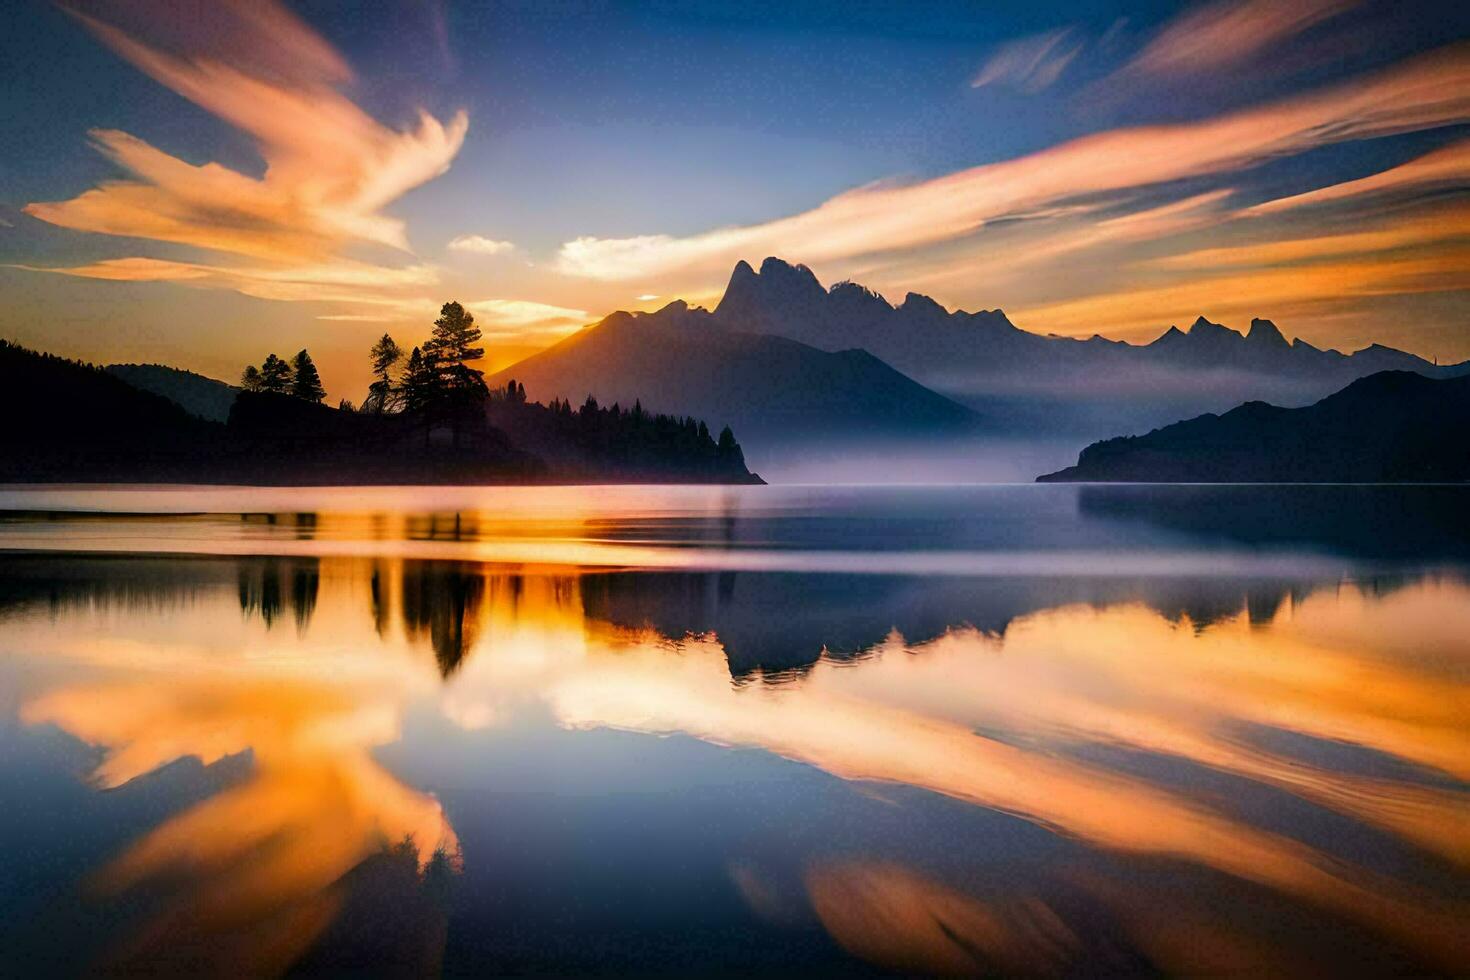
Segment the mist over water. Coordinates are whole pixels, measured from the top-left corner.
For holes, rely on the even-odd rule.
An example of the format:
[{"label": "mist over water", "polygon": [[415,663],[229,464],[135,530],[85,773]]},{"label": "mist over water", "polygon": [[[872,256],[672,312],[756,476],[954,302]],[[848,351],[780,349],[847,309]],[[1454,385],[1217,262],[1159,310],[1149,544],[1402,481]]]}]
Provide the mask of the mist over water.
[{"label": "mist over water", "polygon": [[1076,462],[1077,454],[1090,440],[1082,437],[1027,438],[1000,436],[892,440],[784,445],[754,444],[746,451],[747,465],[770,483],[785,484],[915,485],[1029,483],[1038,475],[1055,471]]},{"label": "mist over water", "polygon": [[1470,536],[1462,487],[813,487],[7,489],[0,492],[0,845],[8,854],[0,897],[0,946],[27,975],[139,970],[287,972],[395,967],[411,973],[802,969],[817,972],[1285,972],[1454,972],[1469,955],[1463,930],[1470,842]]}]

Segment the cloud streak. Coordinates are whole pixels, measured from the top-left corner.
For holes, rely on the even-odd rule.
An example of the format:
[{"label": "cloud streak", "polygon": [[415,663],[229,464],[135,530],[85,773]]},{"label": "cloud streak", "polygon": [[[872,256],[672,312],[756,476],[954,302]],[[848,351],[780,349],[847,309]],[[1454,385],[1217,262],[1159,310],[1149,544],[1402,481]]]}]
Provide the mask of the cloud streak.
[{"label": "cloud streak", "polygon": [[107,4],[105,19],[94,6],[68,11],[110,49],[151,78],[248,136],[264,164],[259,177],[215,162],[193,165],[134,135],[114,129],[92,130],[91,145],[125,173],[67,200],[31,203],[23,210],[33,218],[72,230],[193,247],[211,257],[185,260],[132,256],[43,271],[110,281],[157,282],[231,291],[266,300],[328,303],[352,311],[325,314],[343,319],[380,320],[431,315],[438,270],[424,263],[378,264],[345,257],[346,250],[365,247],[411,254],[405,224],[382,210],[409,190],[445,173],[462,146],[469,122],[463,110],[443,121],[420,109],[411,125],[400,130],[380,123],[338,90],[354,76],[346,62],[328,43],[277,3],[225,0],[187,18],[164,17],[154,8]]},{"label": "cloud streak", "polygon": [[1126,128],[1089,135],[1033,154],[913,184],[873,184],[836,196],[810,211],[758,225],[721,229],[692,236],[645,235],[613,239],[583,237],[564,243],[557,258],[560,271],[608,281],[680,272],[710,273],[727,268],[736,257],[783,253],[813,263],[923,247],[964,237],[997,218],[1088,195],[1114,193],[1184,179],[1239,171],[1271,159],[1334,143],[1444,126],[1470,120],[1470,46],[1443,48],[1376,74],[1298,96],[1196,122]]},{"label": "cloud streak", "polygon": [[465,304],[491,335],[507,335],[517,337],[535,334],[557,337],[573,332],[590,320],[587,311],[537,302],[520,300],[488,299]]},{"label": "cloud streak", "polygon": [[1200,6],[1169,22],[1139,54],[1122,70],[1126,73],[1179,76],[1220,70],[1248,62],[1312,27],[1337,16],[1355,5],[1355,0],[1294,0],[1290,4],[1275,0],[1219,0]]},{"label": "cloud streak", "polygon": [[972,89],[995,84],[1004,84],[1032,93],[1044,90],[1054,84],[1083,47],[1083,42],[1073,39],[1074,30],[1070,28],[1062,28],[1007,43],[996,49],[971,82]]},{"label": "cloud streak", "polygon": [[409,249],[402,221],[380,214],[380,209],[412,188],[445,172],[462,144],[469,120],[462,110],[445,123],[420,110],[415,126],[399,132],[375,121],[333,87],[347,69],[338,59],[318,55],[314,71],[301,69],[285,80],[249,73],[265,49],[330,50],[300,22],[279,11],[249,21],[251,30],[236,38],[238,65],[201,57],[177,57],[143,43],[104,22],[80,13],[74,15],[107,46],[151,78],[252,137],[266,167],[259,179],[217,164],[191,165],[131,135],[113,130],[93,130],[95,147],[132,177],[107,182],[68,201],[30,203],[24,211],[42,221],[77,230],[171,242],[262,258],[321,257],[352,241]]},{"label": "cloud streak", "polygon": [[1470,184],[1470,140],[1460,140],[1388,170],[1358,179],[1331,185],[1308,192],[1268,201],[1247,210],[1247,214],[1268,214],[1304,206],[1338,202],[1356,197],[1409,190],[1423,190],[1439,186]]}]

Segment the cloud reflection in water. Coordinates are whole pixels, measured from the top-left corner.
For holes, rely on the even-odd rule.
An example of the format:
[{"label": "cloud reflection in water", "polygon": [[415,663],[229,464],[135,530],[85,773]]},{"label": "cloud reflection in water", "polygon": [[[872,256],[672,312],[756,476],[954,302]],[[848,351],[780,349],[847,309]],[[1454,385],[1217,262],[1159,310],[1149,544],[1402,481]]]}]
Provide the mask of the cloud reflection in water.
[{"label": "cloud reflection in water", "polygon": [[[901,784],[1019,817],[1101,854],[1210,870],[1346,921],[1441,969],[1465,962],[1464,897],[1384,861],[1367,864],[1310,823],[1298,825],[1269,804],[1283,794],[1377,832],[1401,851],[1461,882],[1470,858],[1470,735],[1465,724],[1470,588],[1454,578],[1421,577],[1381,594],[1363,583],[1283,592],[1278,603],[1202,621],[1159,611],[1142,598],[1018,608],[1002,629],[967,627],[963,596],[977,602],[988,585],[957,589],[948,628],[928,635],[901,628],[841,658],[815,649],[805,670],[734,676],[721,633],[695,618],[669,629],[611,574],[522,573],[499,566],[322,557],[293,629],[267,622],[256,598],[222,584],[164,620],[89,597],[56,619],[13,609],[6,626],[13,648],[52,663],[45,682],[24,694],[23,721],[54,724],[105,753],[94,777],[105,788],[141,778],[180,757],[212,761],[250,751],[251,770],[242,782],[164,821],[96,875],[103,894],[180,881],[176,902],[130,940],[142,950],[189,930],[269,971],[294,962],[333,921],[343,878],[386,843],[412,835],[423,861],[435,848],[456,849],[457,837],[439,802],[381,766],[373,750],[398,741],[406,711],[429,703],[454,724],[488,738],[536,713],[571,731],[606,729],[691,736],[718,745],[761,749],[849,780]],[[888,967],[925,970],[1060,970],[1082,944],[1080,925],[1036,894],[990,899],[874,853],[836,862],[816,854],[803,876],[806,904],[843,948]],[[1128,923],[1147,918],[1122,878],[1088,873],[1072,885]],[[1215,963],[1281,965],[1203,912],[1192,919],[1181,906],[1180,920],[1217,930]],[[1129,936],[1155,964],[1191,970],[1187,944],[1139,926]],[[756,576],[721,580],[724,626]],[[1239,792],[1221,796],[1210,780],[1166,778],[1177,765],[1229,779]],[[986,841],[935,842],[936,853],[986,847]]]}]

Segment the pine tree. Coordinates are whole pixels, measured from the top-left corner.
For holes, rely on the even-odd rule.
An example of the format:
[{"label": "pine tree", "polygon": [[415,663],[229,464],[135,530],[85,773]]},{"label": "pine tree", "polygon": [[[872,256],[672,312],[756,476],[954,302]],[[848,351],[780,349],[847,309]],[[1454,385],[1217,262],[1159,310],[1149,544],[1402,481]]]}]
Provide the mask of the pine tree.
[{"label": "pine tree", "polygon": [[369,395],[363,406],[363,410],[378,413],[393,410],[399,401],[400,392],[394,388],[392,371],[403,356],[403,352],[390,335],[386,333],[369,349],[375,380],[369,385]]},{"label": "pine tree", "polygon": [[475,346],[481,339],[483,332],[474,324],[474,317],[457,302],[449,302],[442,306],[440,316],[435,322],[430,338],[423,347],[424,356],[435,368],[440,386],[448,402],[456,408],[477,397],[482,398],[488,395],[482,372],[470,367],[468,362],[484,358],[484,348]]},{"label": "pine tree", "polygon": [[320,403],[325,399],[326,393],[318,372],[307,350],[303,349],[296,354],[293,360],[293,379],[290,392],[296,397],[314,403]]},{"label": "pine tree", "polygon": [[260,391],[279,394],[286,394],[292,387],[292,372],[290,364],[273,353],[267,356],[260,369]]},{"label": "pine tree", "polygon": [[260,370],[254,365],[249,365],[243,371],[241,377],[241,386],[244,390],[253,392],[261,390],[262,379]]},{"label": "pine tree", "polygon": [[433,368],[425,359],[420,348],[416,346],[412,350],[407,361],[401,384],[403,408],[410,412],[422,412],[429,408],[434,396],[435,379]]}]

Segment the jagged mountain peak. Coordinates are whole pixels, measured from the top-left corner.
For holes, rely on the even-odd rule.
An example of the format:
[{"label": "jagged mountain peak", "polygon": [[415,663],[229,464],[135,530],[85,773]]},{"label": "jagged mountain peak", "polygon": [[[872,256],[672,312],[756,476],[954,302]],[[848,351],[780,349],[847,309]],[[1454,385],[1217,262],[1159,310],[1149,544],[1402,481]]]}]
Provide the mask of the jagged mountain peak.
[{"label": "jagged mountain peak", "polygon": [[1206,336],[1222,336],[1226,334],[1233,334],[1240,336],[1237,332],[1222,324],[1210,321],[1201,314],[1191,325],[1187,333],[1191,336],[1201,335]]},{"label": "jagged mountain peak", "polygon": [[851,280],[846,280],[832,284],[828,295],[841,306],[880,307],[886,310],[892,310],[891,304],[879,293]]},{"label": "jagged mountain peak", "polygon": [[727,284],[726,293],[748,286],[757,279],[758,275],[750,263],[742,259],[736,263]]},{"label": "jagged mountain peak", "polygon": [[816,276],[807,265],[799,263],[793,264],[775,256],[768,256],[762,262],[760,269],[760,276],[772,275],[777,277],[786,276],[798,277],[816,282]]},{"label": "jagged mountain peak", "polygon": [[775,257],[766,257],[757,273],[745,260],[739,261],[734,268],[724,294],[716,309],[717,313],[749,315],[758,310],[776,306],[809,305],[825,299],[827,293],[811,270],[805,265],[793,265]]},{"label": "jagged mountain peak", "polygon": [[1248,332],[1245,339],[1255,345],[1285,349],[1291,346],[1274,322],[1268,319],[1260,318],[1253,318]]},{"label": "jagged mountain peak", "polygon": [[992,310],[980,310],[967,314],[970,323],[993,328],[1002,328],[1007,330],[1020,332],[1020,329],[1013,324],[1002,309],[997,308]]},{"label": "jagged mountain peak", "polygon": [[909,291],[897,309],[912,313],[919,313],[948,315],[949,311],[941,304],[929,296]]}]

